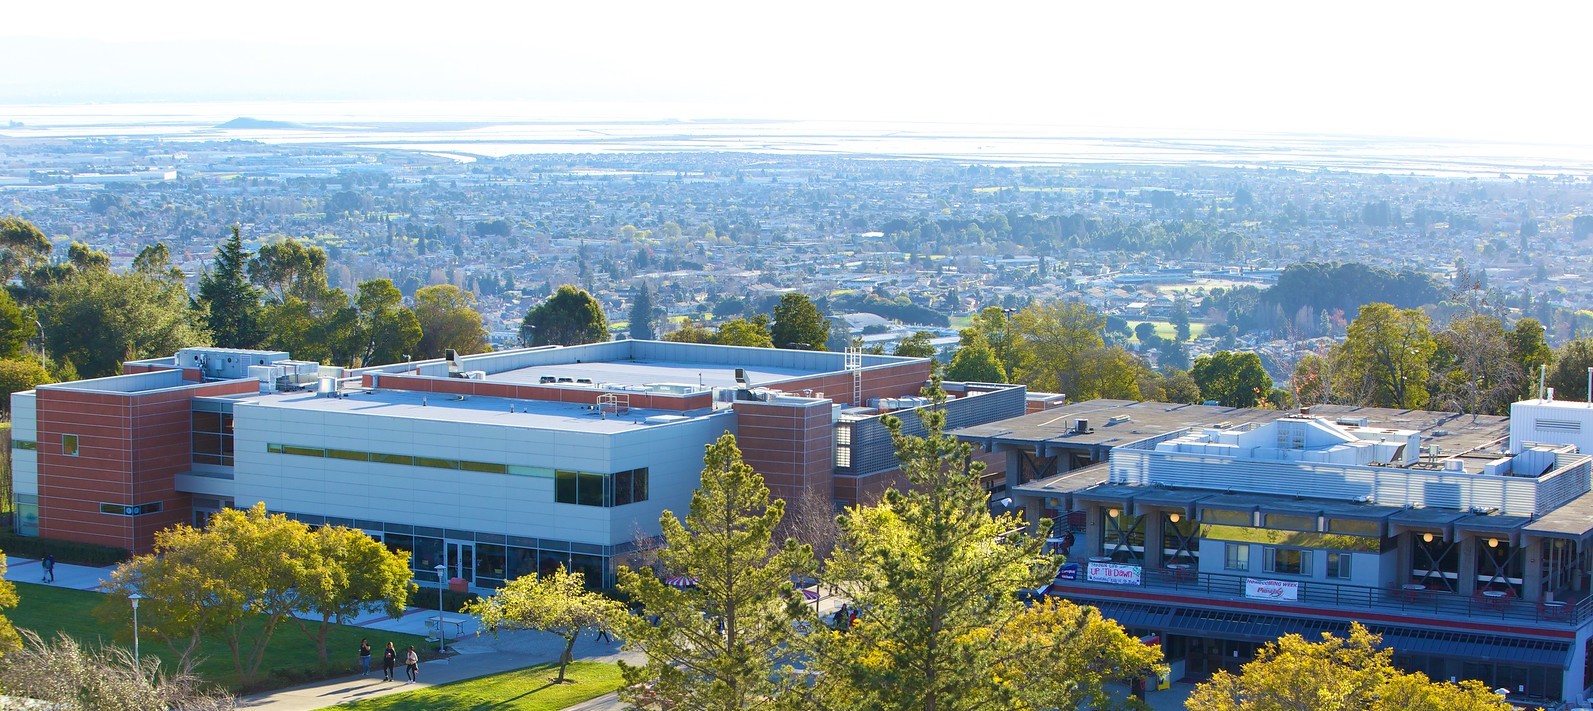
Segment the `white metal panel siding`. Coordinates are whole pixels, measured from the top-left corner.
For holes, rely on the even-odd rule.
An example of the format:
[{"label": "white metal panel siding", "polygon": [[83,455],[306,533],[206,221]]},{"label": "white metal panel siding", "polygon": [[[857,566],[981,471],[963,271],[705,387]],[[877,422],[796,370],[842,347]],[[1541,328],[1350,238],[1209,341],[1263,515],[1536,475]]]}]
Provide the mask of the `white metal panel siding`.
[{"label": "white metal panel siding", "polygon": [[1527,515],[1538,513],[1538,481],[1530,479],[1387,467],[1368,467],[1261,460],[1117,448],[1110,455],[1110,480],[1114,483],[1187,487],[1201,489],[1349,500],[1369,497],[1378,504],[1396,506],[1409,505],[1444,509],[1497,508],[1504,514]]},{"label": "white metal panel siding", "polygon": [[649,537],[661,534],[659,518],[666,509],[683,520],[688,511],[693,492],[700,486],[705,447],[716,440],[727,431],[735,432],[735,414],[726,410],[711,417],[664,425],[644,425],[614,436],[611,452],[612,471],[649,467],[649,497],[647,501],[611,509],[611,538],[617,544],[632,540],[638,532]]},{"label": "white metal panel siding", "polygon": [[[13,440],[36,441],[36,399],[33,391],[11,394],[11,413],[12,425],[11,436]],[[36,450],[12,448],[12,464],[13,494],[36,495],[38,491],[38,471]]]},{"label": "white metal panel siding", "polygon": [[602,545],[612,545],[609,509],[554,503],[552,478],[474,472],[267,453],[266,443],[275,442],[305,446],[470,460],[592,472],[610,472],[610,442],[608,436],[590,433],[552,432],[477,423],[446,422],[239,405],[235,411],[235,471],[238,506],[264,501],[273,510],[557,539]]}]

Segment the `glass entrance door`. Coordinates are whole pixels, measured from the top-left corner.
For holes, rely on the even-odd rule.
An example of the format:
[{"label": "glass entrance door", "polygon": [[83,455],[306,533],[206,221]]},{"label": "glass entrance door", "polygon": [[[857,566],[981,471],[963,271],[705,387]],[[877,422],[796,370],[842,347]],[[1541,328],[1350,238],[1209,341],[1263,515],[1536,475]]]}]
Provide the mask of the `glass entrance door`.
[{"label": "glass entrance door", "polygon": [[446,556],[445,563],[448,573],[448,578],[460,578],[474,586],[475,559],[474,552],[474,542],[465,542],[447,541],[446,546]]}]

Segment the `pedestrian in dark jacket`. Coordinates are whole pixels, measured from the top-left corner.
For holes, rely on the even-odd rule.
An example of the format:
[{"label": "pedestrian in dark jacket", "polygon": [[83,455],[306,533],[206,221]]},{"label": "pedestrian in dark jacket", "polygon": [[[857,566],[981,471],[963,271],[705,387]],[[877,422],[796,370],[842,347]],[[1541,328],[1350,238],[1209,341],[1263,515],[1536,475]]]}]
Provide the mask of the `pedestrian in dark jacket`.
[{"label": "pedestrian in dark jacket", "polygon": [[397,658],[397,654],[393,642],[388,642],[383,655],[384,682],[395,680],[395,667]]}]

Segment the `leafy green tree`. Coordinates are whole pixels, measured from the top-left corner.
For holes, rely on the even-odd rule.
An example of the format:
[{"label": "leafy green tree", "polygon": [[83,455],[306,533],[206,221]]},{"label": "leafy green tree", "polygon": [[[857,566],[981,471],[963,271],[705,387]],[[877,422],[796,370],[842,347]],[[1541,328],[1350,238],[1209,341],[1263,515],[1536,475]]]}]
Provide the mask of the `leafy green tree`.
[{"label": "leafy green tree", "polygon": [[1136,338],[1141,344],[1147,345],[1151,344],[1155,340],[1160,340],[1156,332],[1156,325],[1148,321],[1142,321],[1135,325],[1133,330]]},{"label": "leafy green tree", "polygon": [[[0,609],[7,609],[16,607],[19,603],[19,598],[14,584],[4,578],[7,566],[7,561],[4,553],[0,553]],[[21,640],[16,629],[8,618],[0,615],[0,655],[7,655],[21,646]]]},{"label": "leafy green tree", "polygon": [[142,249],[132,262],[132,271],[155,278],[181,283],[185,281],[185,274],[173,264],[171,252],[164,242],[157,242]]},{"label": "leafy green tree", "polygon": [[240,227],[233,225],[229,239],[217,248],[216,257],[211,267],[200,277],[196,303],[205,309],[206,324],[216,344],[228,348],[256,348],[266,336],[261,324],[260,292],[248,281],[246,269],[250,254],[243,248]]},{"label": "leafy green tree", "polygon": [[771,499],[762,477],[743,461],[733,435],[727,433],[707,447],[701,487],[694,494],[684,524],[667,510],[660,519],[666,545],[658,553],[663,570],[696,578],[696,588],[684,591],[666,585],[650,572],[620,568],[619,588],[659,622],[656,626],[635,618],[624,621],[622,633],[629,646],[646,654],[646,664],[637,668],[620,663],[627,683],[621,697],[634,703],[641,684],[651,684],[653,696],[678,709],[766,709],[792,680],[776,671],[796,637],[795,624],[808,617],[808,606],[790,582],[793,576],[809,574],[815,567],[810,547],[789,540],[776,550],[771,539],[785,512],[785,501]]},{"label": "leafy green tree", "polygon": [[687,318],[678,329],[664,335],[661,339],[669,342],[711,344],[717,342],[717,335],[715,331],[702,324]]},{"label": "leafy green tree", "polygon": [[1556,398],[1572,400],[1585,400],[1587,396],[1587,377],[1588,369],[1593,366],[1593,339],[1577,339],[1568,342],[1555,352],[1553,363],[1545,380],[1545,385],[1554,389]]},{"label": "leafy green tree", "polygon": [[607,321],[600,304],[587,292],[571,285],[563,285],[547,300],[531,309],[524,318],[520,332],[522,342],[530,346],[553,345],[574,345],[606,341],[609,337]]},{"label": "leafy green tree", "polygon": [[4,396],[0,403],[0,412],[9,413],[10,403],[9,394],[29,390],[39,385],[56,382],[47,369],[36,360],[31,358],[11,359],[0,359],[0,396]]},{"label": "leafy green tree", "polygon": [[1509,711],[1513,707],[1479,681],[1467,680],[1460,683],[1433,682],[1423,673],[1405,674],[1392,666],[1393,649],[1377,649],[1381,638],[1353,622],[1348,639],[1323,632],[1321,641],[1313,643],[1296,634],[1289,634],[1263,647],[1254,660],[1244,665],[1239,675],[1220,670],[1211,680],[1196,687],[1185,705],[1191,711],[1266,711],[1292,709],[1315,711]]},{"label": "leafy green tree", "polygon": [[1105,347],[1101,332],[1105,320],[1101,315],[1082,303],[1072,302],[1033,303],[1015,315],[1012,320],[1012,330],[1015,336],[1019,363],[1014,379],[1039,390],[1066,393],[1078,400],[1089,399],[1080,394],[1088,386],[1080,377],[1086,353]]},{"label": "leafy green tree", "polygon": [[1327,401],[1327,397],[1331,392],[1329,381],[1331,374],[1331,362],[1319,355],[1309,352],[1299,360],[1291,377],[1290,385],[1293,399],[1297,405],[1306,406]]},{"label": "leafy green tree", "polygon": [[234,658],[235,671],[242,686],[249,687],[258,679],[266,648],[278,627],[304,608],[300,590],[318,546],[307,525],[280,514],[267,514],[263,502],[248,510],[226,509],[213,516],[203,531],[183,524],[156,532],[154,553],[135,557],[116,568],[107,587],[108,596],[96,612],[104,619],[123,621],[129,595],[136,592],[145,596],[139,608],[140,632],[167,641],[186,663],[207,634],[220,635]]},{"label": "leafy green tree", "polygon": [[1386,303],[1373,303],[1363,307],[1348,329],[1346,340],[1333,348],[1334,385],[1346,402],[1370,406],[1418,409],[1425,406],[1429,398],[1427,384],[1431,375],[1431,360],[1438,346],[1429,329],[1430,319],[1419,309],[1398,309]]},{"label": "leafy green tree", "polygon": [[651,287],[644,282],[637,287],[629,317],[629,332],[630,338],[640,340],[652,340],[656,338],[656,326],[660,310],[654,305]]},{"label": "leafy green tree", "polygon": [[712,342],[722,345],[769,348],[774,347],[767,320],[764,315],[760,314],[749,320],[742,318],[733,319],[720,325]]},{"label": "leafy green tree", "polygon": [[1198,384],[1188,371],[1177,369],[1169,369],[1164,373],[1162,386],[1163,390],[1163,398],[1165,402],[1190,404],[1202,402],[1201,392]]},{"label": "leafy green tree", "polygon": [[488,349],[487,336],[481,315],[474,307],[476,296],[449,283],[424,287],[416,291],[414,312],[422,334],[413,354],[417,359],[441,357],[448,348],[462,354],[482,353]]},{"label": "leafy green tree", "polygon": [[988,495],[978,483],[984,465],[971,457],[971,445],[946,435],[945,396],[935,381],[928,391],[937,405],[919,411],[923,437],[908,436],[899,418],[887,418],[909,489],[889,491],[878,505],[849,508],[840,519],[841,544],[827,567],[829,581],[862,612],[849,632],[819,630],[805,640],[813,678],[806,705],[823,709],[935,710],[1076,708],[1085,702],[1098,709],[1110,705],[1106,684],[1158,669],[1160,650],[1139,643],[1093,610],[1066,603],[1041,603],[1030,609],[1017,599],[1018,590],[1037,585],[1052,573],[1056,560],[1039,552],[1045,531],[1036,536],[1008,534],[1025,526],[1011,513],[992,518],[987,507]]},{"label": "leafy green tree", "polygon": [[1544,325],[1536,319],[1524,318],[1517,322],[1507,335],[1507,341],[1512,359],[1518,364],[1524,376],[1523,386],[1520,394],[1525,395],[1530,391],[1542,367],[1552,363],[1553,353],[1547,342]]},{"label": "leafy green tree", "polygon": [[[1077,363],[1076,377],[1077,387],[1069,395],[1076,400],[1103,398],[1139,400],[1157,396],[1160,386],[1159,379],[1154,372],[1134,354],[1119,346],[1088,349],[1080,354]],[[1154,392],[1143,392],[1148,388]]]},{"label": "leafy green tree", "polygon": [[521,629],[551,632],[565,641],[559,659],[559,669],[555,684],[565,683],[566,668],[573,659],[573,648],[581,633],[587,629],[608,628],[626,615],[625,609],[602,594],[587,590],[582,572],[568,572],[562,564],[550,575],[524,575],[512,580],[490,597],[476,599],[466,604],[462,611],[478,618],[482,628],[490,630],[495,635],[502,629]]},{"label": "leafy green tree", "polygon": [[75,241],[68,246],[68,264],[78,272],[99,272],[108,271],[110,267],[110,259],[108,254],[102,251],[94,249],[86,243]]},{"label": "leafy green tree", "polygon": [[917,331],[909,337],[900,342],[894,350],[893,355],[920,358],[932,358],[936,355],[934,347],[930,343],[933,334],[926,331]]},{"label": "leafy green tree", "polygon": [[265,290],[269,303],[285,303],[290,298],[295,297],[308,303],[316,303],[327,298],[328,287],[326,276],[327,254],[318,246],[306,246],[296,240],[287,239],[262,245],[248,263],[247,270],[251,282]]},{"label": "leafy green tree", "polygon": [[96,270],[75,273],[49,288],[47,301],[40,306],[40,317],[45,329],[44,338],[51,356],[59,361],[69,361],[83,377],[100,377],[117,373],[123,361],[171,354],[184,347],[206,345],[211,343],[198,315],[191,308],[183,284],[134,272],[122,274]]},{"label": "leafy green tree", "polygon": [[41,264],[48,256],[53,248],[50,240],[32,223],[18,218],[0,216],[0,283],[7,282]]},{"label": "leafy green tree", "polygon": [[359,339],[355,355],[365,364],[392,363],[402,361],[404,356],[413,354],[423,335],[416,313],[404,307],[401,293],[388,278],[364,281],[359,285],[354,307],[357,312],[357,328],[355,332]]},{"label": "leafy green tree", "polygon": [[984,336],[996,358],[1001,364],[1004,373],[1011,377],[1018,371],[1019,339],[1005,310],[999,306],[989,306],[975,315],[970,327]]},{"label": "leafy green tree", "polygon": [[17,358],[23,356],[29,341],[38,335],[32,314],[20,306],[6,290],[0,288],[0,358]]},{"label": "leafy green tree", "polygon": [[1253,352],[1221,351],[1197,358],[1190,373],[1199,388],[1202,400],[1214,400],[1224,407],[1255,407],[1265,402],[1273,387],[1273,381],[1267,374],[1258,355]]},{"label": "leafy green tree", "polygon": [[1182,293],[1175,301],[1170,320],[1175,330],[1175,339],[1179,342],[1189,341],[1191,337],[1191,326],[1187,301]]},{"label": "leafy green tree", "polygon": [[830,339],[831,324],[808,297],[795,291],[782,296],[774,309],[771,337],[777,348],[795,348],[805,350],[825,350],[825,344]]},{"label": "leafy green tree", "polygon": [[[334,624],[345,624],[370,606],[381,604],[394,619],[400,616],[411,593],[417,586],[413,583],[408,554],[393,551],[360,530],[327,524],[314,530],[305,546],[312,552],[302,562],[303,567],[296,590],[298,598],[298,614],[291,618],[315,643],[320,662],[324,667],[330,663],[326,639]],[[307,619],[311,614],[319,620]]]},{"label": "leafy green tree", "polygon": [[983,334],[978,329],[970,328],[962,331],[960,344],[950,363],[945,376],[948,380],[968,382],[1007,383],[1007,376],[1001,363]]}]

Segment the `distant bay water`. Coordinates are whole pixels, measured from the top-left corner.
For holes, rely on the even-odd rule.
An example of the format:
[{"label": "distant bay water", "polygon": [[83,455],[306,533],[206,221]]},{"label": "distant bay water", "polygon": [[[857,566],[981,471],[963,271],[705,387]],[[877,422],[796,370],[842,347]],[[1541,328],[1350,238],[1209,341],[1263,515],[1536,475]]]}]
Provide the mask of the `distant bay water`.
[{"label": "distant bay water", "polygon": [[1480,178],[1593,177],[1593,145],[1427,138],[1052,125],[985,123],[886,122],[800,119],[677,118],[671,107],[573,104],[364,102],[230,102],[49,105],[0,105],[0,142],[81,138],[158,139],[176,142],[242,139],[277,144],[324,144],[423,152],[461,160],[520,154],[733,152],[799,155],[837,155],[939,160],[996,165],[1164,165],[1291,168]]}]

